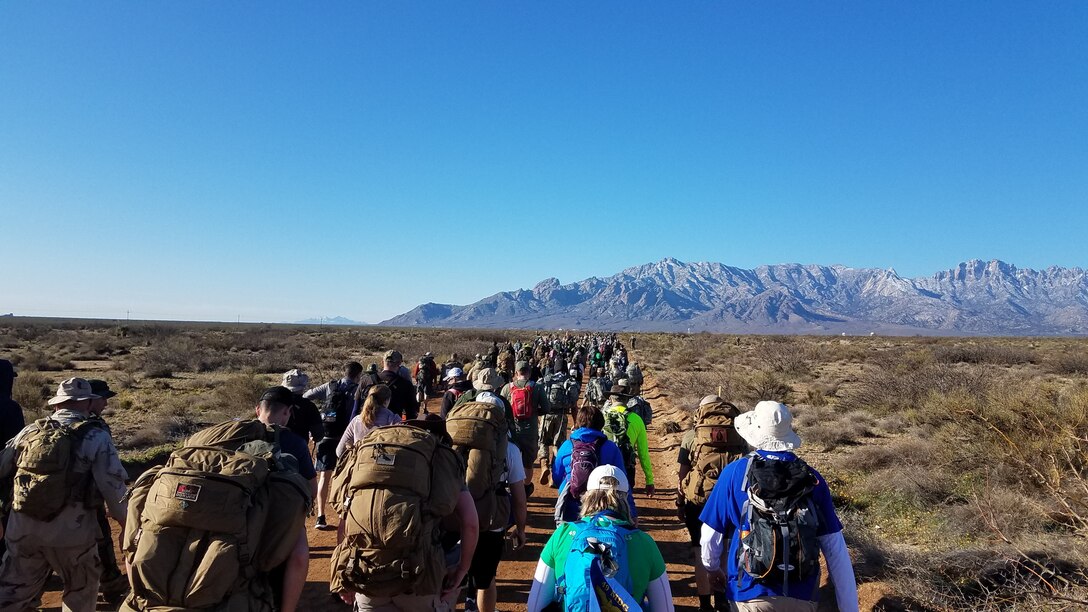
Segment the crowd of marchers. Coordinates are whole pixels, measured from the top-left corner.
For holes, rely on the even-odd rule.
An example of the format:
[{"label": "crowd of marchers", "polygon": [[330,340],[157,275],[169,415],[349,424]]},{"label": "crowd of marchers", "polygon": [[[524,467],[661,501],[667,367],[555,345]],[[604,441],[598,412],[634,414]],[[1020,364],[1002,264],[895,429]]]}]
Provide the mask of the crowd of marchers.
[{"label": "crowd of marchers", "polygon": [[[51,573],[60,577],[65,610],[90,611],[101,605],[128,611],[204,610],[262,612],[298,610],[310,565],[306,524],[337,533],[329,578],[330,597],[357,610],[493,610],[497,608],[496,576],[507,552],[527,545],[528,502],[538,485],[556,488],[555,530],[544,544],[527,600],[529,610],[674,609],[664,560],[652,536],[641,530],[634,493],[640,473],[646,495],[656,494],[648,442],[654,410],[642,395],[643,373],[616,335],[565,334],[491,345],[490,350],[441,361],[428,352],[408,364],[397,350],[386,351],[380,364],[347,363],[340,378],[313,384],[303,369],[292,369],[255,400],[252,416],[215,425],[190,436],[159,465],[129,481],[102,413],[114,393],[105,381],[71,378],[58,385],[49,416],[27,424],[11,397],[16,371],[0,359],[0,498],[3,502],[3,556],[0,562],[0,610],[35,610]],[[792,451],[801,446],[786,405],[764,401],[746,413],[718,396],[703,397],[680,447],[676,512],[689,531],[700,610],[815,610],[823,554],[841,611],[859,609],[853,570],[826,481]],[[120,526],[117,559],[108,516]]]}]

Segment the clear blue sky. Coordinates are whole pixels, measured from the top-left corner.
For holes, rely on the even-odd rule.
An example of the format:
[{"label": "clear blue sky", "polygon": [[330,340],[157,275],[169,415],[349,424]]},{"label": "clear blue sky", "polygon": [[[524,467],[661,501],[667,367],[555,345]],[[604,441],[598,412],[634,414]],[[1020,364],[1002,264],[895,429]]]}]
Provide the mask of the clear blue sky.
[{"label": "clear blue sky", "polygon": [[1023,267],[1088,266],[1088,2],[864,2],[324,2],[318,3],[118,2],[3,2],[0,8],[0,254],[8,265],[0,313],[91,316],[279,321],[338,314],[370,322],[386,318],[428,301],[462,303],[555,276],[566,283],[666,257],[742,266],[794,262],[894,268],[905,276],[924,276],[971,258],[999,258]]}]

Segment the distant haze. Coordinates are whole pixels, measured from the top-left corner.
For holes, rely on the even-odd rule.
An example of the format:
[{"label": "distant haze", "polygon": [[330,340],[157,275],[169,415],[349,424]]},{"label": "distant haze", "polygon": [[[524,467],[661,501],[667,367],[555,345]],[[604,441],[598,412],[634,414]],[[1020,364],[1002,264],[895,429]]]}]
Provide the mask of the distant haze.
[{"label": "distant haze", "polygon": [[1001,261],[970,260],[925,278],[902,278],[893,270],[793,264],[762,266],[748,270],[717,263],[686,263],[670,258],[629,269],[612,276],[563,285],[552,277],[531,288],[498,293],[465,306],[428,303],[385,321],[381,325],[555,329],[566,328],[646,331],[701,331],[751,333],[830,333],[1036,335],[1088,335],[1088,276],[1083,269],[1054,267],[1041,270],[1022,269]]}]

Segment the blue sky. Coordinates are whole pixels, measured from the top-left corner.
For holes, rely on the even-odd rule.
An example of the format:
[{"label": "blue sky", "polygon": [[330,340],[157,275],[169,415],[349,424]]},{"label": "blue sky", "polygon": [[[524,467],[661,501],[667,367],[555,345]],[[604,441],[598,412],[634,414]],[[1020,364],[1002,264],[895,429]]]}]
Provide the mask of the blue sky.
[{"label": "blue sky", "polygon": [[0,7],[0,255],[9,263],[0,312],[49,315],[277,321],[336,314],[376,322],[428,301],[462,303],[555,276],[566,283],[670,256],[687,261],[718,261],[743,267],[790,262],[893,268],[905,276],[924,276],[971,258],[1000,258],[1022,267],[1085,266],[1088,186],[1088,2],[710,2],[570,2],[117,3],[5,2]]}]

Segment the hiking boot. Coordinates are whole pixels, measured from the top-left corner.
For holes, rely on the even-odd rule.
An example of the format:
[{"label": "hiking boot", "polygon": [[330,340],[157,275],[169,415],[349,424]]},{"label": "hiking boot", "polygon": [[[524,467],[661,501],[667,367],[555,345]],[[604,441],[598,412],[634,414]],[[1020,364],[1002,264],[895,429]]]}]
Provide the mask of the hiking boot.
[{"label": "hiking boot", "polygon": [[540,464],[541,472],[539,480],[539,484],[544,485],[549,485],[550,468],[549,463],[546,459],[541,459]]},{"label": "hiking boot", "polygon": [[332,528],[327,524],[325,515],[320,515],[317,519],[315,525],[315,529],[320,530],[328,530]]}]

